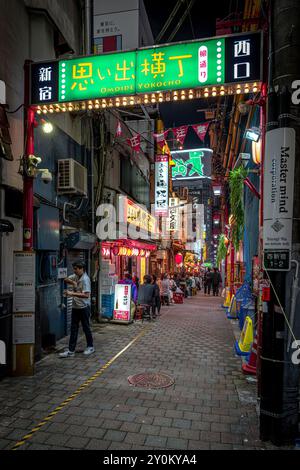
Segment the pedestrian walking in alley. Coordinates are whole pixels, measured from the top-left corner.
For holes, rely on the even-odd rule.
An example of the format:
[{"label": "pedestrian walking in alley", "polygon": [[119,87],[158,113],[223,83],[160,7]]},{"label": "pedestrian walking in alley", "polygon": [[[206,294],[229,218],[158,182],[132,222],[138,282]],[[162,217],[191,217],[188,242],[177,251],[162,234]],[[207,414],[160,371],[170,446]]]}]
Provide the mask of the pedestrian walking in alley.
[{"label": "pedestrian walking in alley", "polygon": [[157,279],[156,275],[152,275],[152,285],[154,286],[155,290],[155,298],[152,310],[153,316],[155,319],[156,315],[158,315],[160,314],[161,304],[160,293],[160,289],[158,284],[157,283]]},{"label": "pedestrian walking in alley", "polygon": [[184,297],[187,298],[188,296],[187,284],[186,280],[186,276],[183,274],[181,274],[180,279],[180,288],[184,294]]},{"label": "pedestrian walking in alley", "polygon": [[212,284],[212,274],[210,268],[208,268],[204,275],[204,292],[205,296],[206,294],[210,295]]},{"label": "pedestrian walking in alley", "polygon": [[214,268],[214,272],[212,274],[212,282],[213,292],[213,296],[218,296],[219,294],[219,288],[222,281],[221,275],[218,269],[216,268]]},{"label": "pedestrian walking in alley", "polygon": [[161,295],[162,303],[163,305],[167,304],[169,307],[170,303],[170,281],[167,274],[164,274],[162,279],[161,288]]},{"label": "pedestrian walking in alley", "polygon": [[71,328],[71,332],[69,342],[69,349],[59,354],[59,357],[64,358],[74,356],[76,347],[80,322],[86,337],[87,347],[83,354],[87,356],[95,352],[93,345],[93,339],[90,327],[90,306],[91,302],[90,298],[91,292],[91,286],[90,279],[85,271],[85,263],[80,261],[73,263],[74,274],[65,279],[64,282],[72,286],[74,290],[65,290],[65,296],[73,298]]},{"label": "pedestrian walking in alley", "polygon": [[170,279],[170,300],[171,304],[175,303],[174,300],[173,295],[174,297],[174,292],[176,291],[177,287],[176,283],[174,279],[174,276],[171,276]]},{"label": "pedestrian walking in alley", "polygon": [[195,281],[197,290],[201,291],[199,290],[201,290],[200,279],[199,275],[197,273],[195,276]]},{"label": "pedestrian walking in alley", "polygon": [[192,279],[189,274],[186,279],[186,286],[189,298],[191,295],[192,297]]}]

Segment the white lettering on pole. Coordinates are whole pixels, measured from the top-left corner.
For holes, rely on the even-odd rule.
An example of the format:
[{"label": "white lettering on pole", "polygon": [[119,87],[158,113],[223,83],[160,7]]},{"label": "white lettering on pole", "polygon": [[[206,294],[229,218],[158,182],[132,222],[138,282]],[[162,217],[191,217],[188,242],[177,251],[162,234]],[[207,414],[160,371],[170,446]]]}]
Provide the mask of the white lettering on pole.
[{"label": "white lettering on pole", "polygon": [[294,365],[299,365],[300,363],[300,357],[299,359],[300,351],[300,347],[299,349],[300,342],[299,340],[295,340],[292,344],[292,349],[296,349],[296,350],[292,355],[292,356],[291,360]]},{"label": "white lettering on pole", "polygon": [[6,346],[4,342],[4,341],[1,340],[0,343],[0,363],[1,365],[5,365],[6,363]]},{"label": "white lettering on pole", "polygon": [[292,103],[295,105],[299,105],[300,103],[300,80],[294,80],[292,84],[292,89],[295,90],[292,94],[291,100],[292,98]]}]

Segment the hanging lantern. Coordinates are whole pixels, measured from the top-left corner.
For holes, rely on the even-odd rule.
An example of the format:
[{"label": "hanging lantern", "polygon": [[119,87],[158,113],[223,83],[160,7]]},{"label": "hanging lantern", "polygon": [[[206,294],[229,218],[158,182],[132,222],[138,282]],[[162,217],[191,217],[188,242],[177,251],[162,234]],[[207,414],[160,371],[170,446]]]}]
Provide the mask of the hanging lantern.
[{"label": "hanging lantern", "polygon": [[261,140],[260,140],[257,142],[253,141],[252,144],[252,157],[253,161],[256,165],[260,165],[261,161]]},{"label": "hanging lantern", "polygon": [[102,246],[102,257],[105,259],[109,259],[110,257],[110,247],[106,246]]},{"label": "hanging lantern", "polygon": [[183,261],[183,255],[180,253],[179,253],[175,255],[175,263],[177,264],[181,264]]},{"label": "hanging lantern", "polygon": [[115,247],[113,247],[112,251],[114,256],[118,256],[119,254],[119,249],[116,245]]}]

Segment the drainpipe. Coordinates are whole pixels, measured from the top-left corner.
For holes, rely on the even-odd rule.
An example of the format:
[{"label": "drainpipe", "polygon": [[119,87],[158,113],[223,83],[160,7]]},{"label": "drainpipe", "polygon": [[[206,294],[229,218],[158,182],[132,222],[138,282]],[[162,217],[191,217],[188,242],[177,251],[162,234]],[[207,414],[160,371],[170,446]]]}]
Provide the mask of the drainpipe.
[{"label": "drainpipe", "polygon": [[85,31],[84,35],[85,35],[84,39],[85,49],[85,55],[89,55],[92,54],[92,0],[85,0]]},{"label": "drainpipe", "polygon": [[[33,251],[33,177],[30,177],[24,173],[23,178],[23,251]],[[34,155],[34,133],[35,109],[29,105],[29,72],[30,62],[26,61],[24,66],[25,72],[25,120],[24,125],[25,147],[25,159],[28,159],[29,155]]]}]

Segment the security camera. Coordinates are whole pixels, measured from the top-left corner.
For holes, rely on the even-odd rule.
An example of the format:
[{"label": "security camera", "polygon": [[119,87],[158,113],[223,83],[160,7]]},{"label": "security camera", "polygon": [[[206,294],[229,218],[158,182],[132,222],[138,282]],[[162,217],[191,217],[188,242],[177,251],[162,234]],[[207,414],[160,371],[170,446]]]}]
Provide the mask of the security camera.
[{"label": "security camera", "polygon": [[45,169],[41,171],[41,178],[44,183],[47,184],[51,182],[52,182],[52,175],[50,171],[47,169]]},{"label": "security camera", "polygon": [[250,106],[248,102],[240,102],[238,105],[238,107],[240,114],[245,115],[249,112],[250,108]]},{"label": "security camera", "polygon": [[41,158],[34,155],[29,155],[28,158],[30,165],[35,166],[33,167],[37,167],[40,164],[42,160]]}]

